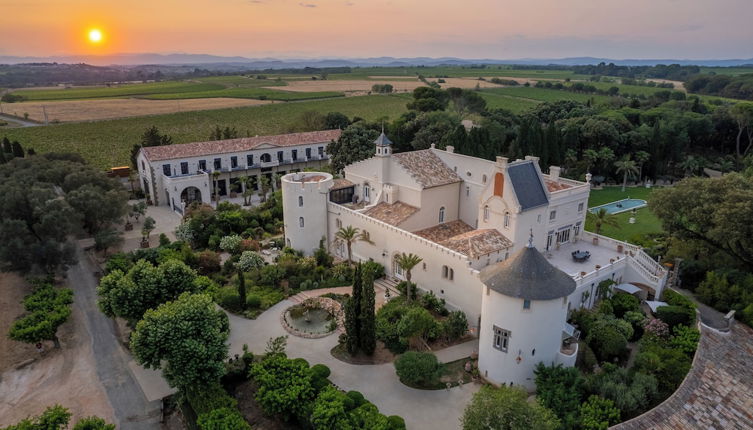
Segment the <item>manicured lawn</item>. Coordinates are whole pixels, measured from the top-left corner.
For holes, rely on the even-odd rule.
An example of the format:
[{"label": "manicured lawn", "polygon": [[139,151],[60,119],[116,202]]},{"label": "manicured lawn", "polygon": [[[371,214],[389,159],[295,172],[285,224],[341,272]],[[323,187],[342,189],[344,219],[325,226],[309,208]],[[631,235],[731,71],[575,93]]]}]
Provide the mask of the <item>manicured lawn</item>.
[{"label": "manicured lawn", "polygon": [[102,169],[129,164],[130,147],[137,143],[144,130],[153,125],[158,127],[160,131],[173,137],[174,144],[206,140],[214,127],[234,127],[241,136],[268,135],[293,131],[302,113],[308,111],[315,111],[323,113],[338,111],[350,117],[357,116],[369,120],[385,117],[395,118],[406,110],[406,99],[401,97],[377,95],[372,96],[344,97],[301,102],[279,103],[249,107],[188,112],[83,123],[75,123],[23,128],[1,129],[0,138],[7,135],[9,139],[21,142],[25,148],[34,148],[38,153],[55,151],[79,153],[92,164]]},{"label": "manicured lawn", "polygon": [[[615,215],[619,223],[619,228],[608,226],[603,226],[600,234],[620,240],[632,242],[634,237],[645,234],[654,233],[660,233],[663,231],[660,220],[647,208],[641,208],[636,211],[636,220],[635,224],[630,224],[629,219],[632,215],[632,211],[625,212]],[[592,207],[627,198],[632,198],[648,200],[649,195],[653,192],[654,188],[648,189],[644,187],[630,187],[626,188],[625,192],[621,192],[621,187],[605,187],[604,189],[591,191],[588,207]],[[585,229],[592,232],[594,229],[592,224],[587,221]]]}]

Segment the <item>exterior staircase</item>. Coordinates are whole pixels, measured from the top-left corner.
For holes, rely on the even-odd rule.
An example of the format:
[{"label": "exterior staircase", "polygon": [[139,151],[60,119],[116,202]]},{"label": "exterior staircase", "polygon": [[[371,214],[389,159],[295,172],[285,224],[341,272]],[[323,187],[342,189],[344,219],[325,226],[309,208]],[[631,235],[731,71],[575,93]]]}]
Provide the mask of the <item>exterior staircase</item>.
[{"label": "exterior staircase", "polygon": [[402,281],[393,277],[386,276],[375,280],[374,285],[376,290],[380,288],[385,291],[389,291],[391,296],[394,297],[399,296],[400,292],[396,286]]}]

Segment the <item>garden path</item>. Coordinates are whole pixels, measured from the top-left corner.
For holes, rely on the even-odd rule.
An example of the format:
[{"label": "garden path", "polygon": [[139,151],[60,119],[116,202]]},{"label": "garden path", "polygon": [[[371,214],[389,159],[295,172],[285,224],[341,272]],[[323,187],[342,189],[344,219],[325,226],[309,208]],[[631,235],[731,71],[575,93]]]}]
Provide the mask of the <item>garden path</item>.
[{"label": "garden path", "polygon": [[[386,415],[399,415],[404,418],[408,427],[412,429],[431,428],[435,430],[459,428],[462,415],[465,407],[470,401],[473,394],[479,389],[479,385],[469,384],[445,390],[419,390],[407,387],[398,381],[393,364],[369,365],[353,365],[345,363],[333,357],[329,351],[338,343],[338,336],[334,334],[320,339],[305,339],[289,335],[287,346],[287,356],[306,359],[311,365],[320,363],[328,366],[332,372],[330,379],[343,390],[358,390]],[[295,303],[289,300],[284,300],[266,311],[253,321],[229,313],[231,331],[229,341],[231,354],[241,354],[243,344],[247,344],[253,353],[262,353],[269,338],[288,334],[279,323],[281,313]]]}]

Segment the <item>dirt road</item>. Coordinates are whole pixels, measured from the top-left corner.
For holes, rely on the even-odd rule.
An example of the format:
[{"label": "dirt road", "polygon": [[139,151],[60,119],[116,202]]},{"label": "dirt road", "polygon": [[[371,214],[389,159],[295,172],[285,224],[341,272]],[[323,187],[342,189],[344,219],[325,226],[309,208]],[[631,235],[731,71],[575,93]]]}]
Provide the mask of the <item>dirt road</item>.
[{"label": "dirt road", "polygon": [[19,369],[12,368],[1,374],[0,387],[0,426],[9,425],[27,416],[41,413],[46,407],[57,403],[69,408],[73,414],[73,421],[83,416],[96,415],[116,424],[120,430],[159,430],[160,402],[148,402],[128,367],[130,355],[117,340],[113,321],[102,314],[96,306],[96,279],[93,275],[95,269],[82,250],[78,247],[77,254],[79,262],[68,271],[67,285],[74,290],[74,306],[71,320],[60,328],[62,349]]}]

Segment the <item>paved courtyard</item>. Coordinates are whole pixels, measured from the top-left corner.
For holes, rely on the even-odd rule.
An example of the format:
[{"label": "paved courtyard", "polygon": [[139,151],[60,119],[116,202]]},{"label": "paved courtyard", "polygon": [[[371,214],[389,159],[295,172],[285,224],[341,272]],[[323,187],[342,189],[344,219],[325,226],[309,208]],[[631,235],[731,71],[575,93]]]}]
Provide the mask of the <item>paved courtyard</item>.
[{"label": "paved courtyard", "polygon": [[[431,428],[432,430],[459,429],[459,419],[474,393],[479,389],[479,385],[469,384],[447,390],[417,390],[408,387],[399,382],[392,363],[377,365],[352,365],[337,360],[329,352],[337,344],[338,333],[319,339],[305,339],[289,335],[287,351],[289,357],[304,358],[312,365],[320,363],[328,366],[332,372],[330,378],[340,389],[360,391],[386,415],[400,415],[405,419],[408,428],[417,429]],[[284,300],[262,314],[255,321],[229,314],[231,328],[230,339],[230,354],[241,354],[243,344],[247,344],[253,353],[263,353],[266,343],[269,338],[288,334],[279,323],[280,314],[295,302],[288,300]],[[446,362],[468,356],[477,345],[473,341],[437,352]]]}]

